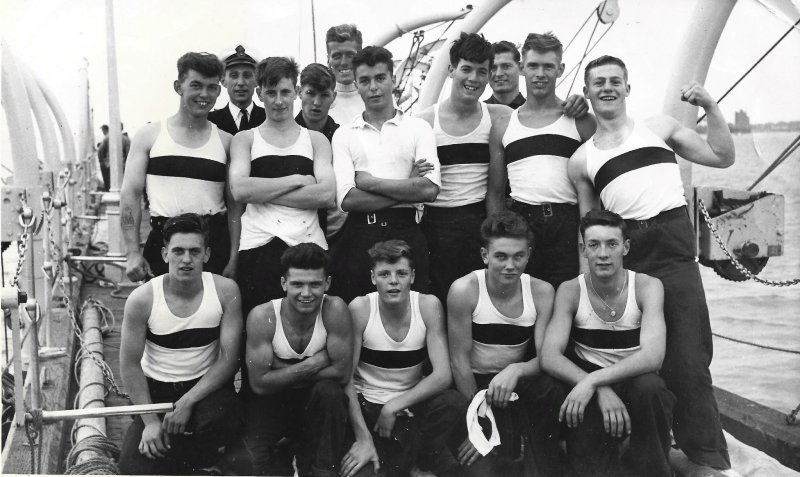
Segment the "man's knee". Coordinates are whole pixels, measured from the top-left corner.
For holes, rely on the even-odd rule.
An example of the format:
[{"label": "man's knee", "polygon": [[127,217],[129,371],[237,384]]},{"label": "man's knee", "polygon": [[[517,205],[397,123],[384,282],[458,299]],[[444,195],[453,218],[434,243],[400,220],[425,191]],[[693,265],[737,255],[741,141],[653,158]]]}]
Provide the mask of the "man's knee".
[{"label": "man's knee", "polygon": [[656,402],[663,406],[670,408],[674,405],[675,399],[673,394],[667,387],[663,379],[655,373],[647,373],[632,378],[629,390],[629,399],[634,402]]}]

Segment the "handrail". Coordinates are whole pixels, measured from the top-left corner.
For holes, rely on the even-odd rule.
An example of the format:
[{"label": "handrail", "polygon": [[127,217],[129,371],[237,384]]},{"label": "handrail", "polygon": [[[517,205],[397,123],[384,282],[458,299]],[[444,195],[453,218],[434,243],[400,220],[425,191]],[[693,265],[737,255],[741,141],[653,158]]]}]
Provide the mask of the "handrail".
[{"label": "handrail", "polygon": [[[80,409],[68,410],[40,411],[42,422],[49,422],[61,420],[68,420],[131,415],[152,414],[164,413],[173,411],[175,407],[173,403],[157,403],[155,404],[149,404]],[[29,412],[25,414],[25,421],[30,422],[35,416]]]}]

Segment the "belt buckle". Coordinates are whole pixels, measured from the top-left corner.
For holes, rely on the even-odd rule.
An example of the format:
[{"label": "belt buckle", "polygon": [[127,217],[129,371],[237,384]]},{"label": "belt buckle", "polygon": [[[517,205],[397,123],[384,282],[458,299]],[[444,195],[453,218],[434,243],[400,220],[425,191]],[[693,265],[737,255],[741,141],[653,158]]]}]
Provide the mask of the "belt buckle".
[{"label": "belt buckle", "polygon": [[376,215],[373,211],[373,213],[369,213],[366,215],[367,223],[368,225],[372,225],[376,223],[377,221]]},{"label": "belt buckle", "polygon": [[544,217],[552,217],[553,213],[552,204],[548,203],[544,203],[546,204],[542,204],[542,213]]}]

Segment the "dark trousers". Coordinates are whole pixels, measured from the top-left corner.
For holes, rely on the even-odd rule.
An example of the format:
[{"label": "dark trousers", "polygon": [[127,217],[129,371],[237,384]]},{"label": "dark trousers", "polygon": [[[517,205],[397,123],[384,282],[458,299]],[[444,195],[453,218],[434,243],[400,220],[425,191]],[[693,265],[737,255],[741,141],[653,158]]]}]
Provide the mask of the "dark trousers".
[{"label": "dark trousers", "polygon": [[[211,249],[210,259],[204,266],[204,270],[218,275],[222,273],[230,258],[230,239],[226,212],[217,215],[203,216],[206,220],[209,228],[209,245]],[[148,263],[154,276],[158,276],[168,272],[168,265],[164,262],[161,251],[164,246],[163,227],[168,217],[150,217],[151,230],[143,249],[143,256]]]},{"label": "dark trousers", "polygon": [[[676,399],[673,393],[669,391],[661,377],[654,373],[646,373],[610,386],[624,403],[631,419],[631,427],[630,442],[627,457],[637,475],[660,477],[669,477],[673,476],[668,459],[671,442],[670,431],[672,420],[672,412]],[[620,461],[619,446],[625,438],[616,438],[605,432],[603,419],[595,394],[585,410],[583,421],[579,427],[570,429],[566,432],[567,450],[570,463],[577,476],[614,476],[620,473]],[[584,371],[591,372],[600,367],[576,358],[572,358]]]},{"label": "dark trousers", "polygon": [[415,210],[410,208],[390,208],[372,213],[350,213],[342,231],[343,235],[331,260],[332,277],[331,294],[342,298],[348,303],[358,296],[365,295],[375,290],[370,278],[371,263],[367,252],[375,243],[392,239],[404,240],[411,247],[414,257],[415,279],[411,289],[426,294],[428,290],[429,269],[427,241],[419,225],[414,220]]},{"label": "dark trousers", "polygon": [[237,279],[242,294],[242,311],[245,319],[253,308],[268,301],[285,296],[281,283],[280,258],[282,254],[288,247],[286,243],[277,237],[273,237],[267,244],[251,249],[239,251]]},{"label": "dark trousers", "polygon": [[[202,474],[202,469],[215,465],[220,459],[219,448],[228,444],[241,427],[240,406],[232,385],[227,385],[208,395],[194,406],[188,427],[189,435],[169,434],[171,447],[167,452],[165,458],[150,459],[140,454],[138,448],[144,428],[144,424],[140,416],[136,416],[127,431],[122,445],[119,467],[122,474],[145,475],[195,475]],[[195,385],[200,379],[175,383],[161,382],[148,378],[147,382],[153,403],[175,402]]]},{"label": "dark trousers", "polygon": [[103,191],[109,191],[111,182],[110,179],[110,165],[104,165],[101,161],[100,165],[100,169],[103,181]]},{"label": "dark trousers", "polygon": [[513,201],[511,206],[511,210],[523,216],[528,221],[534,236],[532,253],[525,271],[530,275],[548,282],[556,289],[563,282],[576,277],[579,273],[578,237],[580,216],[578,206],[570,204],[548,204],[534,205]]},{"label": "dark trousers", "polygon": [[[518,394],[519,399],[511,403],[505,408],[492,407],[501,441],[495,452],[482,458],[487,469],[484,474],[500,477],[507,475],[564,476],[566,469],[559,444],[560,436],[560,424],[558,420],[558,411],[566,396],[566,391],[562,384],[548,375],[543,374],[534,378],[524,378],[519,380],[514,392]],[[478,390],[486,389],[495,375],[474,374]]]},{"label": "dark trousers", "polygon": [[480,254],[482,243],[480,232],[480,227],[486,216],[485,202],[481,202],[453,208],[427,207],[422,224],[422,229],[426,237],[430,256],[430,276],[431,290],[446,307],[449,288],[455,280],[471,272],[485,267]]},{"label": "dark trousers", "polygon": [[341,459],[347,450],[348,416],[348,400],[340,384],[330,380],[321,380],[308,387],[286,390],[273,394],[261,396],[250,393],[245,400],[247,419],[244,428],[244,436],[226,452],[226,471],[231,471],[238,475],[274,475],[272,458],[275,454],[276,444],[284,437],[291,438],[299,475],[337,475]]},{"label": "dark trousers", "polygon": [[664,289],[664,313],[667,330],[667,346],[661,374],[668,387],[678,399],[674,412],[673,432],[677,444],[690,459],[696,463],[723,469],[730,468],[730,461],[714,395],[709,367],[714,352],[708,310],[698,266],[695,260],[694,232],[685,206],[660,213],[656,218],[645,221],[627,220],[631,241],[630,253],[624,259],[624,267],[661,279]]},{"label": "dark trousers", "polygon": [[[390,477],[406,477],[415,466],[423,470],[435,470],[437,475],[444,475],[453,469],[441,469],[448,466],[454,467],[456,462],[453,456],[466,435],[463,417],[466,409],[466,400],[457,390],[449,389],[409,408],[414,417],[404,415],[398,416],[389,439],[380,437],[373,429],[380,415],[383,405],[369,402],[359,393],[359,402],[366,424],[370,431],[381,462],[381,474]],[[364,475],[372,475],[370,471]]]}]

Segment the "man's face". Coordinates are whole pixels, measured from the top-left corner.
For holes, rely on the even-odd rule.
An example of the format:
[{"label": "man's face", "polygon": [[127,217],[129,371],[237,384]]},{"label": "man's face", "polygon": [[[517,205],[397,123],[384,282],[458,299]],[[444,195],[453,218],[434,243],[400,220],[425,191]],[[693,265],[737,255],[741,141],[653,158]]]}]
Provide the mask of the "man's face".
[{"label": "man's face", "polygon": [[594,276],[600,278],[612,277],[623,265],[623,257],[629,252],[630,242],[624,239],[620,228],[602,225],[594,225],[586,229],[584,233],[584,241],[581,245],[582,252],[587,259],[590,273]]},{"label": "man's face", "polygon": [[371,272],[371,278],[374,285],[375,283],[381,301],[385,303],[392,303],[401,302],[407,300],[409,296],[411,287],[414,281],[414,271],[407,258],[403,257],[393,264],[384,262],[380,262],[375,265]]},{"label": "man's face", "polygon": [[307,314],[316,313],[321,305],[323,296],[330,286],[330,277],[325,275],[324,269],[309,269],[289,268],[285,276],[281,277],[281,285],[286,294],[286,303],[296,311],[303,314]]},{"label": "man's face", "polygon": [[627,82],[624,71],[620,66],[613,64],[609,64],[590,69],[588,77],[588,81],[584,89],[584,95],[591,103],[593,111],[598,114],[605,112],[618,110],[625,107],[626,99],[630,91],[630,86]]},{"label": "man's face", "polygon": [[458,63],[454,68],[451,64],[449,68],[452,81],[451,91],[454,97],[478,101],[483,93],[489,81],[489,59],[481,63],[477,63],[460,58]]},{"label": "man's face", "polygon": [[206,116],[213,107],[221,91],[220,80],[219,76],[206,77],[193,70],[189,70],[182,82],[177,80],[174,83],[174,89],[181,97],[181,107],[187,111],[192,115],[197,117]]},{"label": "man's face", "polygon": [[300,96],[301,94],[301,105],[304,118],[308,121],[318,122],[323,121],[327,118],[329,110],[336,96],[334,89],[318,90],[310,85],[301,86]]},{"label": "man's face", "polygon": [[491,87],[494,93],[498,94],[518,91],[520,70],[519,63],[515,61],[512,52],[504,52],[495,55],[494,62],[491,71]]},{"label": "man's face", "polygon": [[233,104],[240,108],[246,108],[252,101],[254,90],[256,86],[255,71],[254,67],[247,65],[237,65],[226,68],[223,83]]},{"label": "man's face", "polygon": [[543,98],[555,94],[556,81],[563,73],[564,68],[562,63],[556,52],[550,51],[542,53],[532,50],[528,50],[522,59],[522,72],[526,81],[526,87],[529,94],[539,98]]},{"label": "man's face", "polygon": [[356,70],[356,79],[357,89],[367,110],[382,110],[393,106],[393,98],[392,94],[394,85],[393,81],[392,72],[385,63],[378,63],[374,66],[369,66],[365,64],[359,65]]},{"label": "man's face", "polygon": [[202,234],[196,233],[176,233],[171,236],[169,241],[162,249],[162,257],[168,266],[170,277],[177,280],[186,281],[199,278],[203,270],[203,264],[207,262],[210,257],[210,249],[204,242]]},{"label": "man's face", "polygon": [[257,87],[257,93],[264,105],[268,118],[273,121],[278,121],[293,120],[293,103],[297,96],[297,89],[291,78],[284,78],[279,80],[277,84],[270,86],[261,86]]},{"label": "man's face", "polygon": [[333,71],[338,83],[348,85],[353,83],[355,79],[355,74],[352,67],[352,62],[353,58],[360,49],[354,39],[342,42],[331,42],[327,43],[328,55],[328,65]]},{"label": "man's face", "polygon": [[495,283],[504,284],[514,283],[519,280],[527,265],[530,256],[531,250],[526,239],[520,238],[515,238],[504,237],[489,239],[488,248],[482,247],[481,252],[484,262],[487,266],[488,273]]}]

